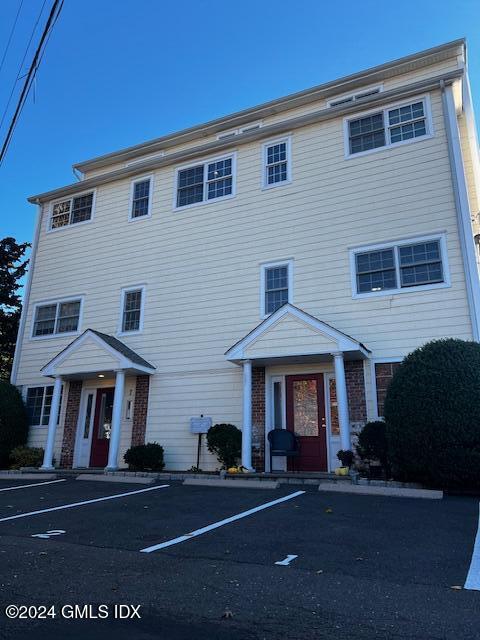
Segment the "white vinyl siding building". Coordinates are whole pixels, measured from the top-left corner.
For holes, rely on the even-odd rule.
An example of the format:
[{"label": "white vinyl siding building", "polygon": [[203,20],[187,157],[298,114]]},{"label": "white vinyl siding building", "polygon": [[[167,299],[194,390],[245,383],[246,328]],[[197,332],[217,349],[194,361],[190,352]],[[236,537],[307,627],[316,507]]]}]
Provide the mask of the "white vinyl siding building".
[{"label": "white vinyl siding building", "polygon": [[[350,80],[290,102],[269,113],[267,106],[243,117],[262,126],[244,133],[227,122],[188,141],[168,142],[163,156],[144,150],[145,161],[125,166],[133,159],[112,157],[106,166],[86,165],[85,180],[103,177],[104,181],[95,185],[89,224],[68,223],[51,233],[54,217],[70,215],[75,205],[52,217],[52,202],[72,201],[72,196],[40,199],[40,225],[29,298],[15,363],[14,382],[22,388],[53,384],[40,370],[75,339],[54,330],[48,339],[36,339],[37,310],[50,301],[82,299],[76,336],[89,328],[119,339],[156,369],[150,376],[145,439],[164,445],[167,469],[189,469],[196,461],[196,440],[188,430],[192,416],[211,416],[214,423],[229,422],[241,427],[245,418],[242,368],[225,358],[225,353],[285,301],[368,349],[361,354],[367,420],[377,416],[373,363],[398,359],[429,340],[450,335],[469,340],[475,337],[452,175],[444,106],[439,80],[409,93],[407,100],[388,93],[455,72],[453,93],[460,113],[463,44],[457,42]],[[263,351],[250,351],[254,369],[261,366],[265,375],[266,429],[271,428],[273,385],[294,374],[320,372],[324,375],[329,439],[328,464],[333,469],[340,440],[330,413],[329,381],[335,378],[336,342],[316,327],[305,328],[305,320],[285,318],[277,332],[262,337]],[[358,278],[356,256],[391,246],[391,286],[358,290]],[[351,154],[352,124],[366,113],[382,113],[385,145]],[[136,376],[127,371],[121,411],[121,435],[118,463],[123,464],[123,452],[130,446],[135,415],[126,411],[135,402]],[[470,204],[478,201],[473,169],[476,159],[471,151],[464,114],[458,117]],[[348,95],[348,83],[368,87],[382,85],[382,90],[345,104],[327,106],[328,97]],[[113,365],[101,375],[91,374],[83,385],[116,386]],[[60,461],[66,403],[64,399],[55,440],[55,459]],[[31,431],[30,444],[44,446],[48,427],[41,425]],[[430,254],[418,262],[400,249],[422,245]],[[168,154],[193,151],[198,146],[206,149],[172,164]],[[205,469],[218,466],[213,457],[203,452],[200,466]],[[313,364],[309,346],[313,339],[316,351],[330,355]],[[77,372],[85,369],[85,357],[86,351],[71,357],[78,360]],[[263,436],[253,431],[253,446],[264,447]],[[217,141],[221,129],[240,133]],[[294,361],[290,354],[299,352],[308,364]],[[147,180],[149,184],[148,191],[134,188]],[[138,212],[143,223],[129,224]],[[301,126],[291,124],[300,117],[307,118]],[[136,171],[136,175],[118,175],[121,170]],[[65,397],[73,379],[65,379]],[[363,420],[350,418],[352,429]],[[285,129],[276,133],[268,129],[275,126]],[[276,275],[267,269],[281,267]]]}]

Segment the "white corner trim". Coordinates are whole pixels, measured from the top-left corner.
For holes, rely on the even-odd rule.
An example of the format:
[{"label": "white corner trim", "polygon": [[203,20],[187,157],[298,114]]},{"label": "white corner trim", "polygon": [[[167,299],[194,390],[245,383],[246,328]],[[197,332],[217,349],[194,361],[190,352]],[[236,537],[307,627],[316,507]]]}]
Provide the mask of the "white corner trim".
[{"label": "white corner trim", "polygon": [[265,288],[266,278],[266,269],[284,266],[287,266],[288,272],[288,303],[293,305],[294,295],[294,258],[287,258],[289,259],[278,260],[271,262],[262,262],[260,265],[260,316],[263,320],[271,315],[266,313],[265,304],[265,296],[266,292]]},{"label": "white corner trim", "polygon": [[22,304],[21,314],[19,324],[10,379],[11,383],[15,385],[17,380],[18,370],[25,333],[26,319],[29,311],[31,287],[32,283],[41,228],[42,224],[43,210],[43,205],[37,205],[37,210],[33,243],[30,257],[30,261]]},{"label": "white corner trim", "polygon": [[[30,339],[35,341],[55,339],[73,336],[77,336],[81,333],[81,329],[83,322],[83,318],[85,295],[80,293],[79,295],[43,300],[35,302],[33,306],[31,324]],[[77,330],[69,332],[56,332],[56,328],[58,316],[58,308],[62,303],[77,302],[78,300],[80,303],[79,317],[78,321]],[[55,319],[54,333],[40,336],[34,336],[36,316],[38,307],[53,305],[54,303],[57,307]]]},{"label": "white corner trim", "polygon": [[[144,317],[146,294],[146,284],[140,284],[138,285],[134,285],[122,288],[120,299],[120,309],[118,326],[117,331],[117,337],[135,335],[142,333],[144,322]],[[141,291],[141,302],[139,328],[137,330],[127,331],[123,331],[123,320],[125,300],[125,296],[128,292]]]},{"label": "white corner trim", "polygon": [[[61,198],[57,198],[49,203],[49,212],[47,220],[46,233],[54,233],[68,229],[75,228],[86,224],[90,224],[95,219],[96,206],[97,188],[90,188],[90,189]],[[73,205],[74,198],[75,199],[91,193],[93,194],[92,203],[91,215],[89,219],[81,222],[65,225],[60,227],[54,228],[51,227],[53,214],[53,208],[56,203],[71,200]],[[72,211],[73,206],[71,205],[70,214]]]},{"label": "white corner trim", "polygon": [[[400,294],[415,293],[428,290],[446,288],[451,287],[451,282],[448,258],[447,243],[447,237],[446,232],[437,232],[429,235],[417,236],[387,242],[368,245],[363,245],[349,249],[349,253],[352,299],[364,299],[374,297],[395,295]],[[397,248],[401,246],[431,241],[439,241],[443,275],[443,281],[438,283],[433,283],[421,285],[413,285],[409,287],[401,287],[400,272],[400,267]],[[367,252],[381,250],[384,249],[393,249],[394,253],[397,287],[393,289],[386,289],[379,291],[372,291],[359,293],[357,290],[356,255]]]},{"label": "white corner trim", "polygon": [[[205,159],[201,159],[197,161],[193,160],[189,163],[180,165],[175,168],[174,188],[172,208],[175,211],[181,211],[200,206],[211,205],[221,201],[234,198],[236,194],[237,155],[237,151],[235,150],[222,155],[210,157]],[[203,199],[202,201],[182,206],[177,206],[178,188],[178,179],[180,171],[195,167],[203,165],[204,170],[203,187]],[[208,199],[208,164],[227,159],[232,159],[232,193],[224,196]]]},{"label": "white corner trim", "polygon": [[[132,179],[130,185],[128,221],[131,222],[135,222],[141,220],[147,219],[151,217],[152,204],[154,177],[153,173],[148,175],[146,175]],[[134,190],[137,183],[146,181],[149,180],[148,207],[147,214],[141,216],[133,217],[133,208]]]},{"label": "white corner trim", "polygon": [[[343,118],[344,146],[344,155],[345,159],[352,159],[394,148],[401,146],[418,142],[431,138],[435,135],[431,107],[430,94],[415,96],[385,105],[381,105],[359,113],[354,113]],[[388,122],[388,111],[420,101],[424,103],[424,114],[426,126],[426,131],[425,135],[392,143],[390,140],[389,133],[390,126]],[[355,153],[350,153],[350,145],[349,122],[379,112],[383,113],[385,137],[385,145],[371,149]]]},{"label": "white corner trim", "polygon": [[[289,184],[292,182],[292,155],[291,150],[292,146],[291,141],[293,134],[289,133],[279,138],[275,138],[265,141],[262,145],[262,173],[261,186],[262,190],[267,190]],[[270,184],[267,181],[267,151],[268,147],[275,145],[275,144],[286,143],[287,180]]]},{"label": "white corner trim", "polygon": [[460,142],[460,140],[452,86],[448,85],[442,87],[442,98],[450,162],[459,236],[463,260],[468,301],[474,341],[480,341],[480,281],[476,261],[475,249],[470,216],[470,207]]}]

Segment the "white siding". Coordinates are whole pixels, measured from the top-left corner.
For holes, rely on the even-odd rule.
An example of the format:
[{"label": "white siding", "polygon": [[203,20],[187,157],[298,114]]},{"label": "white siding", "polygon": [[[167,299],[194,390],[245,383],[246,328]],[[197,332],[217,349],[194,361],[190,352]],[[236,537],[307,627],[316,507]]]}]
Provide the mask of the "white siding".
[{"label": "white siding", "polygon": [[[260,262],[295,259],[293,304],[364,343],[376,358],[402,356],[430,339],[451,336],[472,339],[458,235],[440,92],[430,93],[435,134],[433,138],[345,160],[342,118],[305,127],[292,133],[292,183],[262,191],[261,141],[237,146],[237,194],[235,198],[180,210],[172,210],[175,166],[155,171],[152,218],[128,223],[130,178],[98,187],[95,217],[92,223],[47,234],[44,217],[19,368],[18,385],[44,382],[38,370],[72,340],[65,338],[31,341],[32,304],[41,299],[85,294],[82,331],[89,327],[110,334],[117,333],[121,289],[131,285],[146,284],[144,330],[139,334],[120,338],[158,369],[151,381],[147,440],[156,440],[165,447],[168,468],[188,468],[195,462],[196,438],[188,433],[188,419],[197,414],[211,415],[214,422],[227,421],[241,426],[241,368],[225,361],[224,352],[260,322]],[[439,232],[446,232],[451,288],[364,299],[352,299],[348,248]],[[454,64],[448,61],[436,68],[422,70],[421,75],[447,70]],[[419,78],[419,72],[389,80],[400,83]]]}]

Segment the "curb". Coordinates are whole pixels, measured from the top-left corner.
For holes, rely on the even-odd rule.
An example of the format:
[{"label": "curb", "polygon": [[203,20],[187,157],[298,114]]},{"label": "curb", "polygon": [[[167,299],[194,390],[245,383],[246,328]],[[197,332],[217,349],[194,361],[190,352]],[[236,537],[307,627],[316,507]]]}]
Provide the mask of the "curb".
[{"label": "curb", "polygon": [[270,481],[250,480],[234,480],[212,479],[209,480],[205,479],[200,479],[188,478],[183,481],[183,485],[192,486],[201,486],[231,488],[271,489],[270,490],[279,488],[279,482]]},{"label": "curb", "polygon": [[50,480],[58,478],[56,473],[33,473],[11,472],[0,472],[0,480],[14,480],[18,479],[25,480]]},{"label": "curb", "polygon": [[363,485],[344,485],[324,483],[320,485],[318,490],[322,492],[327,492],[351,494],[364,495],[373,495],[389,497],[410,498],[433,499],[443,499],[443,491],[421,489],[390,487],[386,487]]},{"label": "curb", "polygon": [[76,477],[76,480],[84,481],[107,482],[119,483],[142,484],[151,484],[155,482],[155,478],[143,477],[131,477],[108,475],[81,474]]}]

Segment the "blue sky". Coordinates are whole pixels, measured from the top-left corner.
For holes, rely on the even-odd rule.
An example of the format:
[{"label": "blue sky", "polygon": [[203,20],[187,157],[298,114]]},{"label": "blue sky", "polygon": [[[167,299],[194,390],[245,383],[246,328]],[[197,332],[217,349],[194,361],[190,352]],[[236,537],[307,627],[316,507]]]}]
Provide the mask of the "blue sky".
[{"label": "blue sky", "polygon": [[[278,0],[274,2],[184,0],[180,2],[153,0],[67,0],[51,37],[37,77],[34,99],[30,96],[18,124],[7,156],[0,170],[0,237],[11,234],[21,242],[32,238],[35,208],[26,202],[27,196],[76,181],[70,168],[73,163],[140,142],[397,58],[463,36],[468,38],[469,66],[476,109],[480,114],[480,2],[472,0],[423,0],[395,2],[303,0]],[[22,57],[43,0],[24,0],[14,38],[0,74],[0,117],[4,109]],[[2,0],[0,7],[0,54],[1,58],[20,0]],[[40,24],[44,23],[53,0],[47,0]],[[0,131],[2,142],[6,132],[6,122]],[[39,29],[33,42],[39,42]],[[33,57],[33,45],[27,59]]]}]

